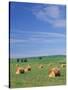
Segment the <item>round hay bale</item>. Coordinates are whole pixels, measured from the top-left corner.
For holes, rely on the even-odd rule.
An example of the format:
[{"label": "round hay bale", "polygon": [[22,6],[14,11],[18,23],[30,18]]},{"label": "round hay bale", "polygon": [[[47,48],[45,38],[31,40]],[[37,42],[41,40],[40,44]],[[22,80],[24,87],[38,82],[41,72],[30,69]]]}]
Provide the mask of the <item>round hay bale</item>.
[{"label": "round hay bale", "polygon": [[27,68],[29,72],[30,70],[31,72],[31,66],[28,64]]},{"label": "round hay bale", "polygon": [[56,67],[54,68],[52,68],[49,72],[49,77],[53,77],[60,76],[60,69]]},{"label": "round hay bale", "polygon": [[19,68],[20,69],[18,64],[16,64],[16,74],[20,74]]},{"label": "round hay bale", "polygon": [[28,67],[28,71],[31,71],[31,69],[32,68]]},{"label": "round hay bale", "polygon": [[28,68],[24,68],[24,72],[28,72]]},{"label": "round hay bale", "polygon": [[49,75],[50,79],[52,77],[55,77],[55,73],[52,71]]},{"label": "round hay bale", "polygon": [[61,64],[61,68],[62,68],[66,67],[66,64]]},{"label": "round hay bale", "polygon": [[24,68],[23,67],[19,67],[18,63],[17,65],[16,63],[16,74],[24,73]]},{"label": "round hay bale", "polygon": [[39,68],[43,68],[43,67],[42,63],[40,66],[39,64]]},{"label": "round hay bale", "polygon": [[16,72],[16,74],[20,74],[19,68]]},{"label": "round hay bale", "polygon": [[20,68],[19,71],[22,75],[25,71],[24,70],[24,69],[25,68]]},{"label": "round hay bale", "polygon": [[55,75],[56,76],[60,76],[60,69],[56,67],[51,70],[54,71]]}]

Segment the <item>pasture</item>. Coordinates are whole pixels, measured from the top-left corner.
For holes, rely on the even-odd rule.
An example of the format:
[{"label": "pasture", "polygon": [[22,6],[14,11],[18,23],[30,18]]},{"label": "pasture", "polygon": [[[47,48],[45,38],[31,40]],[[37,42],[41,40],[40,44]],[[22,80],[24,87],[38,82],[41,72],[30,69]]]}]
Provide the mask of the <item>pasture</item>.
[{"label": "pasture", "polygon": [[[46,86],[50,86],[61,85],[65,85],[66,83],[66,67],[61,67],[61,64],[66,64],[66,56],[61,55],[58,55],[54,56],[42,56],[41,58],[39,57],[35,57],[27,58],[27,62],[23,62],[23,60],[21,63],[21,59],[18,63],[17,60],[18,59],[10,59],[10,88],[14,88],[29,87],[33,87]],[[58,77],[50,78],[48,77],[48,73],[49,69],[54,68],[52,67],[56,67],[60,68],[60,73],[62,74]],[[16,65],[17,63],[20,67],[24,67],[28,65],[28,63],[31,67],[31,71],[23,73],[23,74],[16,75],[15,71],[16,73]],[[44,68],[39,68],[39,64],[40,66],[42,63],[43,67]]]}]

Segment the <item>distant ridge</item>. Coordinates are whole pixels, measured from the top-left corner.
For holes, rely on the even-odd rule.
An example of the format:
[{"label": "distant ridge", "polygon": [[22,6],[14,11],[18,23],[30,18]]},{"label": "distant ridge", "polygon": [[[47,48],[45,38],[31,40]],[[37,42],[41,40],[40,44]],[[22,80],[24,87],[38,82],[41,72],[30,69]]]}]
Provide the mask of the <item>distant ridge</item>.
[{"label": "distant ridge", "polygon": [[[28,57],[22,57],[18,59],[24,58],[35,58],[46,57],[66,57],[66,55],[49,55],[47,56],[40,56]],[[11,59],[16,59],[18,58],[12,58],[8,57]]]}]

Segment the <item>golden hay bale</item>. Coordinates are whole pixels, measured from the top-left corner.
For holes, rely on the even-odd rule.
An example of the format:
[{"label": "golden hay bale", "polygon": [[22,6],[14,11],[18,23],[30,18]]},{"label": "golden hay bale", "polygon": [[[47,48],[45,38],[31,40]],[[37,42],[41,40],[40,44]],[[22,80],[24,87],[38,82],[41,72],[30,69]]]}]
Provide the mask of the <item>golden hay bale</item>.
[{"label": "golden hay bale", "polygon": [[25,68],[20,68],[19,71],[22,75],[25,71],[24,70],[24,69]]},{"label": "golden hay bale", "polygon": [[17,71],[16,69],[16,74],[20,74],[19,68]]},{"label": "golden hay bale", "polygon": [[39,64],[39,68],[43,68],[43,67],[42,63],[40,66]]},{"label": "golden hay bale", "polygon": [[31,67],[27,67],[28,71],[31,71]]},{"label": "golden hay bale", "polygon": [[61,64],[61,68],[66,67],[66,64]]},{"label": "golden hay bale", "polygon": [[49,69],[49,77],[53,77],[60,76],[60,69],[56,67],[54,69],[53,67],[50,71]]},{"label": "golden hay bale", "polygon": [[16,74],[20,74],[20,70],[19,72],[20,69],[18,65],[16,63]]},{"label": "golden hay bale", "polygon": [[24,68],[24,72],[28,72],[28,68],[26,68],[28,67]]},{"label": "golden hay bale", "polygon": [[27,68],[28,71],[31,71],[31,66],[28,64],[26,68]]},{"label": "golden hay bale", "polygon": [[24,68],[23,67],[19,67],[19,65],[16,65],[16,74],[24,73]]},{"label": "golden hay bale", "polygon": [[31,71],[31,69],[32,68],[28,67],[28,71]]},{"label": "golden hay bale", "polygon": [[55,77],[55,73],[52,71],[49,75],[49,77]]},{"label": "golden hay bale", "polygon": [[53,70],[55,74],[55,76],[60,76],[60,69],[56,67],[57,68],[53,68]]}]

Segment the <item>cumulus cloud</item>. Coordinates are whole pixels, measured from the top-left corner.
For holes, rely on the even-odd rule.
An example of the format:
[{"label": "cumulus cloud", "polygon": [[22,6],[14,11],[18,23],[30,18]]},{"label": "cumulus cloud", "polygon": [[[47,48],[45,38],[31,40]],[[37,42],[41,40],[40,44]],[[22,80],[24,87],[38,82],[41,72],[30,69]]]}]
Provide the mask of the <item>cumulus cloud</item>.
[{"label": "cumulus cloud", "polygon": [[65,27],[66,23],[64,22],[66,22],[64,17],[62,16],[64,12],[64,10],[62,13],[60,7],[56,5],[52,5],[50,6],[46,6],[48,7],[43,6],[45,7],[42,6],[36,7],[32,9],[33,16],[34,14],[36,18],[43,21],[48,23],[55,27],[61,27],[61,28]]}]

